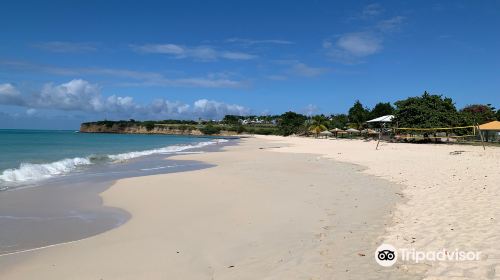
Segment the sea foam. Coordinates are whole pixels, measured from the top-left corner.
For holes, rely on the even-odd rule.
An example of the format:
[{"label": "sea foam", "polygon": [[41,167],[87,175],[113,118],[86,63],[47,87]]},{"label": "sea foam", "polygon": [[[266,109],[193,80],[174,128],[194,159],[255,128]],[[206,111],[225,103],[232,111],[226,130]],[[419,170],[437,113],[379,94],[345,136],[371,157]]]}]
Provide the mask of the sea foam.
[{"label": "sea foam", "polygon": [[216,140],[187,145],[174,145],[156,149],[123,153],[111,155],[91,155],[87,157],[79,157],[68,159],[63,159],[55,162],[39,164],[29,163],[21,163],[19,168],[4,170],[0,175],[0,190],[2,190],[2,182],[7,183],[19,183],[32,181],[36,181],[66,174],[79,168],[87,165],[91,165],[100,162],[121,162],[135,158],[157,154],[170,154],[183,151],[189,149],[200,148],[218,143],[227,142],[225,139],[214,139]]}]

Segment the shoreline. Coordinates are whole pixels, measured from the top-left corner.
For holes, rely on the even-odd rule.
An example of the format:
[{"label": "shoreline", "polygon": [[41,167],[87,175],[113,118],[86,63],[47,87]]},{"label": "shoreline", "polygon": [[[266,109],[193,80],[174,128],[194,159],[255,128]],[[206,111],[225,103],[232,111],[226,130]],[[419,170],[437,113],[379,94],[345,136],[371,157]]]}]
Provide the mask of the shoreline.
[{"label": "shoreline", "polygon": [[[211,165],[193,161],[178,161],[169,159],[176,154],[168,155],[151,155],[133,159],[124,163],[110,164],[92,167],[84,172],[45,180],[33,186],[26,186],[5,190],[0,193],[0,233],[2,237],[0,241],[0,256],[35,250],[39,249],[77,241],[106,232],[122,225],[130,219],[131,215],[125,210],[104,205],[100,194],[110,188],[116,181],[121,179],[179,172],[184,172],[211,167]],[[216,152],[226,145],[233,145],[234,141],[185,150],[187,153],[208,152]]]},{"label": "shoreline", "polygon": [[[381,179],[361,174],[358,167],[321,158],[319,154],[298,155],[291,153],[278,154],[269,150],[276,146],[275,142],[247,137],[237,146],[225,147],[223,152],[174,156],[176,160],[197,160],[217,165],[212,168],[193,171],[119,180],[110,188],[101,194],[104,204],[124,209],[133,215],[128,223],[114,229],[78,242],[12,256],[0,257],[1,268],[0,274],[12,279],[24,279],[35,273],[42,278],[91,278],[132,279],[140,277],[155,279],[167,277],[188,279],[213,278],[221,279],[289,278],[300,279],[313,276],[321,278],[336,275],[340,277],[360,277],[376,279],[383,276],[412,279],[416,277],[401,274],[397,269],[380,270],[372,258],[372,251],[390,218],[393,204],[400,198],[394,193],[399,187]],[[125,263],[134,263],[134,267],[124,266]],[[64,258],[69,254],[72,260]]]}]

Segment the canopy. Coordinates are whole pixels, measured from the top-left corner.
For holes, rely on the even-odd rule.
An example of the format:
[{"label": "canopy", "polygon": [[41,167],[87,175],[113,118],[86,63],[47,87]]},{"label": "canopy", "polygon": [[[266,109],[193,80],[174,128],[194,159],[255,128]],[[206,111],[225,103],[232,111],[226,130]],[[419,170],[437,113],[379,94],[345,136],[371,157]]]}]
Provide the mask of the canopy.
[{"label": "canopy", "polygon": [[346,130],[347,132],[354,133],[359,133],[360,131],[356,129],[350,128]]},{"label": "canopy", "polygon": [[378,122],[392,122],[392,121],[394,117],[394,115],[386,115],[381,117],[380,117],[367,121],[367,123]]},{"label": "canopy", "polygon": [[480,130],[487,130],[500,131],[500,121],[491,121],[493,122],[486,123],[479,126]]},{"label": "canopy", "polygon": [[333,133],[329,131],[324,131],[320,132],[320,135],[332,135]]},{"label": "canopy", "polygon": [[344,130],[337,128],[333,128],[335,129],[330,130],[330,132],[344,132]]}]

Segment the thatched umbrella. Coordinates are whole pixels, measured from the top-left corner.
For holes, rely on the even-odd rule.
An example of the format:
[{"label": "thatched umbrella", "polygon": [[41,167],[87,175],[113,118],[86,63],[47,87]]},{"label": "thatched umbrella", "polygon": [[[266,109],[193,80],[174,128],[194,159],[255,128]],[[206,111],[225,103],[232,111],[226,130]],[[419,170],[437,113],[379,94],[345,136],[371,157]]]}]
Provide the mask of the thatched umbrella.
[{"label": "thatched umbrella", "polygon": [[333,135],[333,133],[327,130],[326,130],[324,131],[323,131],[319,133],[321,136],[325,136],[326,139],[327,137]]},{"label": "thatched umbrella", "polygon": [[346,131],[338,128],[333,128],[335,129],[332,129],[329,131],[335,134],[335,137],[337,137],[338,133],[343,133]]}]

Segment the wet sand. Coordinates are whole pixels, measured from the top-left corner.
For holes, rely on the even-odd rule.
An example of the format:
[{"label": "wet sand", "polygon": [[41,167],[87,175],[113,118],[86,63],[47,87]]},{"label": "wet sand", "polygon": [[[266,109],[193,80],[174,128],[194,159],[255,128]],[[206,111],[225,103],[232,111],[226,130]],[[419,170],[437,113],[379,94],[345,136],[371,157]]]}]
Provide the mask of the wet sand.
[{"label": "wet sand", "polygon": [[[152,155],[121,163],[96,165],[66,176],[49,179],[38,183],[0,192],[0,255],[74,241],[92,236],[106,231],[121,225],[131,217],[127,211],[115,207],[103,205],[102,198],[98,195],[106,190],[119,179],[177,172],[183,172],[210,167],[211,165],[196,161],[180,161],[168,159],[167,155]],[[226,145],[233,145],[238,140],[234,139],[226,143],[194,149],[179,153],[199,153],[216,151]]]},{"label": "wet sand", "polygon": [[132,218],[120,227],[79,241],[32,252],[27,252],[0,257],[0,277],[9,279],[132,279],[420,279],[419,275],[407,274],[395,267],[388,269],[377,266],[372,255],[391,220],[395,203],[403,201],[398,194],[402,188],[398,185],[362,172],[364,167],[336,162],[316,154],[276,153],[276,147],[285,147],[289,144],[260,139],[244,139],[239,146],[226,147],[223,152],[179,155],[170,159],[202,161],[214,167],[178,173],[164,174],[118,180],[112,187],[101,193],[105,206],[119,208],[131,214]]}]

